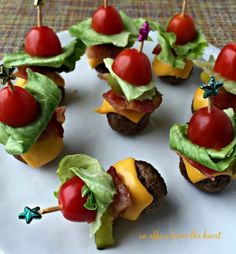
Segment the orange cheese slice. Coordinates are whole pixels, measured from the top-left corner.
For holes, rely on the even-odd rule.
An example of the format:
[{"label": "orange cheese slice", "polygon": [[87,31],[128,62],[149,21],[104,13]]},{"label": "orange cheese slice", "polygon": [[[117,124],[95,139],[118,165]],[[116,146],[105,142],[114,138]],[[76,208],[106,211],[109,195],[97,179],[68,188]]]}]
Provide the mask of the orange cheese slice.
[{"label": "orange cheese slice", "polygon": [[[201,181],[210,178],[203,174],[189,163],[188,161],[183,158],[182,157],[185,166],[186,168],[187,174],[191,182],[194,184]],[[221,175],[227,175],[232,177],[232,172],[229,170],[227,170],[223,172],[217,172],[212,176],[215,177]]]},{"label": "orange cheese slice", "polygon": [[100,114],[115,113],[117,113],[124,116],[130,120],[131,121],[135,123],[137,123],[142,119],[145,114],[145,113],[136,112],[131,110],[123,110],[118,112],[110,105],[108,101],[104,99],[103,103],[101,107],[96,109],[96,112]]},{"label": "orange cheese slice", "polygon": [[33,168],[38,168],[53,160],[55,158],[61,153],[63,146],[63,139],[56,135],[44,140],[39,140],[34,144],[31,147],[28,152],[21,155],[21,156],[26,163]]},{"label": "orange cheese slice", "polygon": [[193,67],[193,65],[192,61],[186,60],[185,61],[185,65],[184,69],[175,68],[168,63],[165,63],[160,61],[155,57],[154,61],[153,62],[153,70],[156,76],[173,76],[177,78],[187,79]]},{"label": "orange cheese slice", "polygon": [[194,112],[197,111],[202,108],[207,107],[208,107],[208,100],[203,98],[204,91],[199,87],[198,87],[195,92],[193,100],[193,110]]},{"label": "orange cheese slice", "polygon": [[132,202],[133,203],[131,207],[127,208],[125,212],[121,214],[121,218],[122,217],[129,220],[136,220],[144,209],[151,204],[153,200],[153,196],[151,195],[140,181],[138,178],[134,158],[128,158],[126,159],[121,161],[113,165],[115,168],[117,173],[121,179],[124,185],[125,184],[131,196]]}]

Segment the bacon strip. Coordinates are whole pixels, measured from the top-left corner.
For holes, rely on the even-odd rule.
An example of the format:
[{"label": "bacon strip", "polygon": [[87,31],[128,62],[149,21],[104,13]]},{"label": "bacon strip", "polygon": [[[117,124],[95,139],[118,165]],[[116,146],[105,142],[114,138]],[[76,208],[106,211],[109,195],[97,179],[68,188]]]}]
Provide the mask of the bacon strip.
[{"label": "bacon strip", "polygon": [[157,108],[158,108],[161,103],[162,99],[162,95],[157,91],[157,93],[153,98],[152,100],[145,100],[143,101],[135,100],[128,102],[126,98],[124,96],[120,95],[119,95],[111,90],[103,94],[103,96],[110,104],[113,107],[117,110],[117,112],[124,110],[131,110],[142,113],[151,113]]},{"label": "bacon strip", "polygon": [[161,47],[160,44],[157,44],[155,48],[153,49],[152,54],[158,55],[161,51]]},{"label": "bacon strip", "polygon": [[62,124],[65,122],[65,107],[58,107],[55,112],[57,121]]},{"label": "bacon strip", "polygon": [[62,126],[65,120],[65,114],[64,116],[65,110],[65,108],[63,107],[58,107],[54,113],[51,119],[46,128],[43,132],[38,139],[39,140],[43,140],[47,139],[52,136],[56,134],[58,136],[62,138],[63,138],[64,130]]},{"label": "bacon strip", "polygon": [[122,213],[129,207],[132,206],[132,202],[130,194],[127,188],[122,182],[120,178],[116,172],[115,167],[111,166],[107,172],[112,176],[113,182],[114,185],[116,190],[116,194],[113,201],[113,217],[115,218],[119,216]]},{"label": "bacon strip", "polygon": [[88,47],[86,51],[86,54],[88,58],[94,58],[101,59],[103,60],[105,58],[114,58],[125,48],[115,46],[111,44],[107,44],[103,45],[96,45]]}]

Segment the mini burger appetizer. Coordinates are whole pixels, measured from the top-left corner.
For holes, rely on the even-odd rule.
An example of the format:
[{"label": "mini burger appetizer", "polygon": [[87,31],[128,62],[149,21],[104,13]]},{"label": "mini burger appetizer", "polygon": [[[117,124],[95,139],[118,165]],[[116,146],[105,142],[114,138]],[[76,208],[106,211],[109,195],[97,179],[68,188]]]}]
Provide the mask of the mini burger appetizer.
[{"label": "mini burger appetizer", "polygon": [[208,107],[202,108],[193,114],[188,124],[180,125],[174,125],[170,131],[170,148],[177,152],[180,157],[180,170],[183,176],[190,182],[198,188],[208,193],[218,192],[224,189],[236,175],[235,167],[236,165],[236,117],[232,108],[225,110],[224,111],[212,105],[212,96],[217,95],[218,91],[217,90],[224,84],[220,82],[218,84],[212,76],[208,84],[200,86],[204,91],[204,98],[208,98]]},{"label": "mini burger appetizer", "polygon": [[128,48],[132,46],[136,40],[138,35],[138,31],[139,27],[143,24],[145,20],[141,18],[136,19],[132,19],[125,14],[125,13],[121,11],[119,12],[113,5],[108,5],[108,1],[104,0],[104,5],[99,7],[93,14],[92,17],[85,20],[73,26],[69,30],[70,34],[75,37],[81,40],[87,47],[86,54],[91,68],[95,68],[99,73],[105,73],[108,71],[104,64],[103,60],[106,58],[110,58],[114,59],[124,48]]},{"label": "mini burger appetizer", "polygon": [[[224,87],[220,88],[218,96],[213,98],[213,105],[221,109],[226,109],[230,107],[236,112],[236,42],[225,45],[219,54],[216,61],[212,55],[207,62],[197,60],[193,62],[203,70],[201,77],[202,82],[207,83],[207,81],[211,75],[215,76],[216,80],[220,80],[224,81]],[[207,100],[202,97],[203,93],[201,89],[197,88],[196,93],[195,91],[192,107],[192,111],[194,112],[207,105]]]},{"label": "mini burger appetizer", "polygon": [[36,73],[29,69],[27,69],[27,74],[28,76],[27,83],[22,86],[12,85],[14,84],[10,81],[15,78],[13,74],[14,68],[9,69],[2,64],[0,67],[0,77],[6,86],[0,90],[0,143],[4,145],[6,152],[14,156],[27,164],[31,167],[36,168],[40,167],[49,162],[59,155],[63,147],[63,129],[62,124],[64,121],[64,108],[57,108],[61,98],[61,94],[60,90],[52,80],[42,74]]},{"label": "mini burger appetizer", "polygon": [[125,49],[114,59],[108,58],[104,59],[105,66],[110,72],[99,76],[106,80],[111,88],[111,90],[103,94],[104,101],[101,107],[96,110],[97,113],[106,114],[109,124],[113,130],[117,131],[123,134],[135,134],[143,130],[148,123],[150,115],[155,109],[159,107],[162,101],[162,96],[156,89],[152,80],[152,75],[151,64],[147,56],[142,51],[144,42],[147,38],[150,28],[148,22],[145,22],[143,26],[140,30],[140,34],[138,38],[140,45],[139,49]]},{"label": "mini burger appetizer", "polygon": [[171,19],[166,28],[161,27],[163,26],[158,25],[158,40],[159,44],[154,48],[153,53],[155,55],[153,63],[153,70],[155,75],[162,79],[166,82],[174,85],[179,84],[186,80],[190,75],[193,68],[193,64],[192,60],[199,58],[203,55],[204,50],[208,44],[205,38],[199,29],[196,29],[194,22],[191,16],[185,13],[187,1],[183,0],[183,5],[182,12],[174,15]]},{"label": "mini burger appetizer", "polygon": [[34,219],[41,219],[43,214],[57,211],[61,211],[64,217],[68,220],[76,222],[87,222],[90,226],[90,236],[95,235],[95,241],[98,249],[103,249],[113,246],[115,243],[113,236],[113,223],[119,216],[132,221],[138,220],[139,216],[160,206],[160,202],[167,194],[166,184],[161,176],[152,165],[144,161],[138,161],[133,158],[128,158],[118,162],[111,166],[106,173],[97,160],[84,154],[75,154],[64,157],[61,161],[57,172],[58,176],[61,181],[61,185],[56,193],[58,201],[58,205],[44,209],[37,207],[33,208],[25,207],[23,213],[19,214],[19,219],[25,219],[28,224]]},{"label": "mini burger appetizer", "polygon": [[24,49],[20,51],[15,53],[5,54],[3,59],[3,63],[8,67],[13,66],[18,67],[18,72],[15,73],[16,76],[20,78],[17,82],[21,83],[26,83],[28,78],[27,74],[26,69],[29,68],[36,72],[46,75],[56,83],[62,91],[63,96],[64,94],[64,79],[60,76],[59,72],[69,72],[74,70],[76,61],[78,61],[85,51],[85,45],[79,40],[74,40],[68,45],[63,48],[62,47],[59,39],[55,32],[49,27],[42,24],[42,16],[41,7],[43,4],[43,0],[36,0],[34,4],[38,9],[38,25],[31,28],[27,34],[24,43]]}]

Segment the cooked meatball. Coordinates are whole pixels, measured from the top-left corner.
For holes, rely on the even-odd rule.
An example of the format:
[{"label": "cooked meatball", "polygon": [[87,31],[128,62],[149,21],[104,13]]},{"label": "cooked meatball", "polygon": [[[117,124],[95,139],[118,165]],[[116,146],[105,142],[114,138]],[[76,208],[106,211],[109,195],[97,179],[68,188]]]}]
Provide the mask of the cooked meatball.
[{"label": "cooked meatball", "polygon": [[13,155],[16,159],[26,164],[27,164],[24,160],[20,155]]},{"label": "cooked meatball", "polygon": [[145,128],[149,121],[150,115],[151,114],[145,114],[141,120],[137,123],[135,123],[130,120],[124,116],[121,115],[117,113],[109,113],[108,112],[107,117],[108,122],[112,129],[123,134],[128,135],[136,134],[140,132]]},{"label": "cooked meatball", "polygon": [[165,82],[173,85],[177,85],[181,84],[187,80],[188,79],[177,78],[173,76],[159,76],[159,78]]},{"label": "cooked meatball", "polygon": [[89,58],[93,59],[97,59],[101,64],[94,66],[97,72],[102,73],[107,73],[109,72],[104,63],[103,64],[103,59],[108,58],[113,58],[113,59],[125,48],[121,47],[118,47],[112,44],[104,44],[102,45],[96,45],[88,47],[87,46],[86,52],[86,56]]},{"label": "cooked meatball", "polygon": [[187,174],[186,167],[181,157],[180,160],[179,166],[181,174],[183,175],[186,180],[187,180],[195,186],[200,189],[204,191],[209,193],[213,193],[221,191],[229,184],[231,180],[230,176],[224,175],[216,176],[214,181],[213,181],[210,179],[203,180],[194,184],[192,183]]},{"label": "cooked meatball", "polygon": [[149,213],[157,209],[160,205],[161,200],[167,195],[167,188],[163,178],[161,176],[155,168],[150,164],[144,161],[135,161],[136,168],[138,177],[139,179],[148,191],[153,197],[153,201],[143,212],[144,214]]},{"label": "cooked meatball", "polygon": [[95,70],[99,73],[104,74],[105,73],[109,73],[109,71],[106,67],[104,63],[102,63],[100,64],[95,67]]}]

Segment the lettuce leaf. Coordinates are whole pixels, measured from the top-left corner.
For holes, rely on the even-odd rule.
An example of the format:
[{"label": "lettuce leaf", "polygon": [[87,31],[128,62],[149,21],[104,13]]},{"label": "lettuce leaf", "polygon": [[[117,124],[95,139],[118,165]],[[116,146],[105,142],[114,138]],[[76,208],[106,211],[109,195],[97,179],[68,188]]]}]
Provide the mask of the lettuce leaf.
[{"label": "lettuce leaf", "polygon": [[82,41],[78,40],[74,40],[68,45],[63,48],[63,53],[59,55],[51,57],[44,58],[42,57],[33,57],[29,55],[23,51],[21,51],[14,53],[5,54],[3,58],[3,62],[7,67],[16,66],[20,66],[24,65],[29,66],[35,66],[48,67],[56,69],[55,71],[61,72],[63,71],[68,72],[73,71],[75,67],[76,61],[78,61],[83,54],[84,54],[86,47]]},{"label": "lettuce leaf", "polygon": [[57,174],[62,183],[62,184],[75,175],[81,178],[89,188],[94,195],[97,205],[97,213],[96,220],[90,224],[90,236],[94,235],[101,226],[101,220],[102,216],[107,210],[109,206],[112,202],[115,194],[115,189],[113,183],[112,177],[107,173],[106,173],[97,160],[87,155],[81,154],[70,155],[66,156],[60,161],[58,169]]},{"label": "lettuce leaf", "polygon": [[[120,11],[120,14],[123,21],[124,27],[124,31],[118,34],[110,35],[106,35],[98,33],[94,30],[93,30],[91,26],[92,18],[89,18],[69,28],[69,31],[71,35],[81,40],[88,46],[107,44],[112,44],[118,47],[127,47],[127,46],[131,47],[137,39],[139,33],[139,29],[143,24],[146,20],[142,18],[133,19],[129,17],[122,11]],[[154,21],[150,21],[150,25],[154,27],[155,22]]]},{"label": "lettuce leaf", "polygon": [[[173,33],[166,32],[166,31],[162,26],[158,25],[157,24],[158,33],[157,38],[158,36],[158,41],[161,47],[161,52],[157,55],[157,59],[163,62],[168,63],[174,67],[180,69],[184,69],[185,64],[184,60],[186,59],[191,60],[199,58],[203,55],[204,51],[208,44],[204,36],[200,30],[197,30],[197,34],[196,39],[192,42],[187,43],[183,45],[176,45],[175,43],[176,39],[176,35]],[[176,54],[175,56],[172,51],[173,49]]]},{"label": "lettuce leaf", "polygon": [[0,141],[5,147],[6,151],[10,154],[15,155],[19,155],[27,152],[32,145],[33,145],[44,130],[45,129],[61,99],[61,91],[53,81],[47,77],[39,73],[35,73],[28,68],[28,82],[25,89],[33,95],[39,104],[41,109],[40,115],[38,117],[35,121],[28,125],[23,127],[14,128],[5,124],[0,122]]},{"label": "lettuce leaf", "polygon": [[107,59],[104,59],[105,66],[107,67],[110,72],[111,76],[116,80],[125,96],[128,101],[135,100],[139,100],[152,99],[153,96],[155,96],[156,92],[154,83],[152,82],[145,86],[134,86],[122,79],[117,75],[113,72],[112,68],[112,64],[114,60],[110,58],[105,58]]},{"label": "lettuce leaf", "polygon": [[221,75],[218,73],[214,72],[215,58],[211,55],[208,60],[208,61],[199,60],[195,60],[193,61],[195,65],[201,68],[209,77],[214,76],[216,80],[216,81],[220,81],[224,83],[224,89],[228,91],[228,92],[233,94],[236,95],[236,81],[230,80],[229,80],[225,78]]},{"label": "lettuce leaf", "polygon": [[175,125],[171,128],[169,138],[169,144],[171,149],[174,150],[190,159],[195,161],[207,167],[220,172],[224,171],[236,164],[236,114],[234,114],[233,109],[229,108],[231,109],[224,110],[231,120],[233,125],[235,134],[234,138],[230,144],[219,151],[212,149],[204,148],[194,144],[187,138],[187,130],[188,126],[187,124],[181,125]]}]

